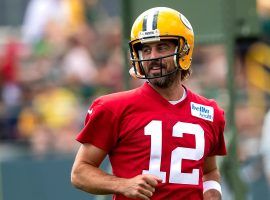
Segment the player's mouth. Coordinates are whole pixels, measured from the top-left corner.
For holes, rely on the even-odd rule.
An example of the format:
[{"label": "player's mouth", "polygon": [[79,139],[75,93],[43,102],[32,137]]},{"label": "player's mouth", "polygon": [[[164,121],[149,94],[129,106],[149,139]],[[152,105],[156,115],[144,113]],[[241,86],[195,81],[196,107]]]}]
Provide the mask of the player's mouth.
[{"label": "player's mouth", "polygon": [[161,68],[159,67],[154,67],[149,70],[149,71],[151,74],[160,73],[161,72]]},{"label": "player's mouth", "polygon": [[163,66],[152,66],[154,67],[150,67],[149,72],[151,74],[159,74],[165,70],[165,67]]}]

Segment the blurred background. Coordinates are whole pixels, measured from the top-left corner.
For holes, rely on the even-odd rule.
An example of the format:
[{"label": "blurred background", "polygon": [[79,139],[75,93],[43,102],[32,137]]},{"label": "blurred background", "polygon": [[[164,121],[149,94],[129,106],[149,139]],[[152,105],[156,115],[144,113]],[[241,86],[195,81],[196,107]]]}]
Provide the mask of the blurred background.
[{"label": "blurred background", "polygon": [[[128,74],[129,64],[127,58],[129,34],[132,23],[142,11],[155,6],[167,6],[177,9],[189,19],[195,32],[195,49],[192,66],[193,72],[186,85],[195,91],[207,97],[216,99],[221,107],[226,111],[227,125],[225,134],[228,148],[228,156],[219,159],[219,164],[222,171],[223,200],[258,199],[270,199],[270,0],[207,0],[203,1],[165,0],[146,1],[140,0],[16,0],[0,0],[0,200],[40,200],[109,199],[109,197],[89,195],[72,187],[70,183],[70,171],[74,157],[79,145],[74,139],[82,127],[87,110],[93,99],[101,95],[133,88],[141,85],[143,81],[131,79]],[[101,165],[104,170],[111,170],[107,160]]]}]

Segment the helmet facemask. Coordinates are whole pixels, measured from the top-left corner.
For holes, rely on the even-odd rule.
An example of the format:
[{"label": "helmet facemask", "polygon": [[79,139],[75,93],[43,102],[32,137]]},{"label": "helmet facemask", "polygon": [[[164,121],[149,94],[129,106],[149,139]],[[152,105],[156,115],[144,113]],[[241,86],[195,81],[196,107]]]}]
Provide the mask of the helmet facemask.
[{"label": "helmet facemask", "polygon": [[[172,38],[167,36],[167,37],[162,38],[162,37],[159,39],[174,41],[172,42],[176,44],[176,47],[174,53],[155,58],[144,59],[141,52],[142,43],[140,41],[136,41],[130,42],[130,48],[132,51],[130,53],[130,60],[133,66],[130,71],[130,74],[135,77],[141,79],[150,79],[159,78],[171,75],[177,71],[182,69],[180,59],[187,55],[189,51],[189,47],[184,38],[180,37],[176,37]],[[154,75],[148,74],[147,72],[149,69],[145,66],[144,65],[145,62],[151,62],[156,63],[155,68],[159,67],[159,72]],[[165,69],[163,60],[168,57],[172,57],[173,56],[174,65],[174,69],[169,71],[170,72],[163,71],[167,69]]]}]

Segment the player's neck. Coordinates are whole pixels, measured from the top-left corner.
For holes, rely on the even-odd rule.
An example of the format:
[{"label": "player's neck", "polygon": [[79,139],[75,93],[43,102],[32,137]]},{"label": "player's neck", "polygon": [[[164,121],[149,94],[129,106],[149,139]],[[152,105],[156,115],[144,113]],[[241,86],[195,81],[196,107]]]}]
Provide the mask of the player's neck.
[{"label": "player's neck", "polygon": [[185,89],[181,86],[181,82],[174,82],[170,87],[166,88],[162,88],[155,86],[150,83],[149,83],[151,87],[155,90],[164,98],[169,101],[175,101],[179,100],[183,96],[184,90]]}]

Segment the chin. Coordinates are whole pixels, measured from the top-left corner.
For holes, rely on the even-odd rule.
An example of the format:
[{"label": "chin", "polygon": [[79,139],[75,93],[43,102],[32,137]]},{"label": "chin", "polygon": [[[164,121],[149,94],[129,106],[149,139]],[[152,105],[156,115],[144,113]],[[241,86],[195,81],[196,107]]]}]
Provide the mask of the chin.
[{"label": "chin", "polygon": [[155,86],[163,89],[166,88],[170,87],[169,86],[168,82],[166,81],[166,77],[162,77],[158,78],[150,79],[149,82]]}]

